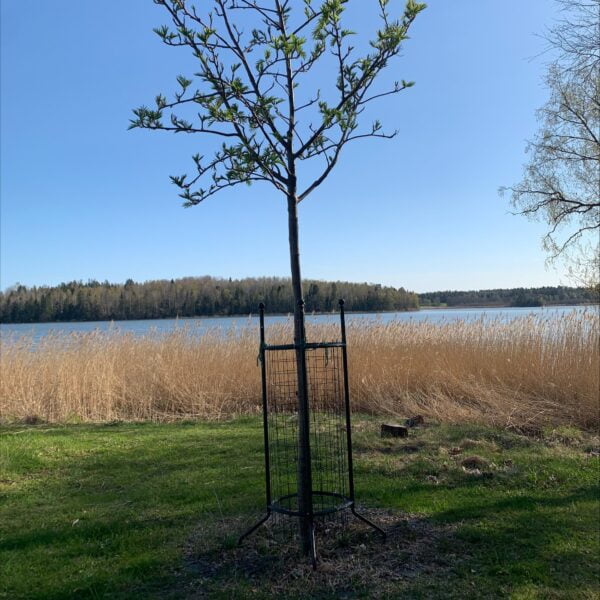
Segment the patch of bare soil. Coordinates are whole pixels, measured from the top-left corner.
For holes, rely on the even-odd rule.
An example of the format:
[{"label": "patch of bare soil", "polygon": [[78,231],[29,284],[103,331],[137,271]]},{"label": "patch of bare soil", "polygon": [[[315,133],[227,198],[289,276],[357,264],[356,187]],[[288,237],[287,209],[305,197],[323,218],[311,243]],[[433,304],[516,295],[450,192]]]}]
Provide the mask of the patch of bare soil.
[{"label": "patch of bare soil", "polygon": [[230,593],[230,597],[315,598],[353,599],[358,598],[386,598],[413,584],[420,578],[429,579],[443,577],[465,554],[454,538],[454,527],[434,523],[418,515],[397,513],[381,510],[367,510],[364,514],[387,532],[386,540],[350,515],[346,519],[321,523],[317,525],[318,567],[314,571],[309,560],[299,554],[297,537],[289,522],[268,521],[239,547],[225,541],[224,534],[244,530],[239,520],[221,519],[218,527],[220,535],[203,524],[191,538],[185,552],[186,589],[183,598],[200,598],[223,597]]}]

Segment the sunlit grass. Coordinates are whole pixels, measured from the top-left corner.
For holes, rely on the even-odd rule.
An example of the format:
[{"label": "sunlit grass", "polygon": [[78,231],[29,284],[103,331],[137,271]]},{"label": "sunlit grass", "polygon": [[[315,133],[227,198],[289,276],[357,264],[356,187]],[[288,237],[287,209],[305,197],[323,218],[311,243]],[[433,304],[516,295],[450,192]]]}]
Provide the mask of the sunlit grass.
[{"label": "sunlit grass", "polygon": [[[389,531],[385,542],[353,519],[348,524],[358,530],[336,540],[319,533],[319,549],[329,546],[316,573],[298,554],[296,541],[271,543],[269,528],[261,528],[237,550],[237,536],[264,514],[264,473],[261,418],[257,416],[217,422],[139,423],[25,426],[17,424],[0,427],[0,598],[36,600],[231,598],[445,598],[454,600],[516,598],[598,598],[598,438],[571,427],[546,428],[538,439],[502,429],[473,425],[429,425],[412,431],[408,441],[378,437],[380,418],[357,417],[354,421],[355,479],[359,508]],[[469,468],[476,458],[479,469]]]}]

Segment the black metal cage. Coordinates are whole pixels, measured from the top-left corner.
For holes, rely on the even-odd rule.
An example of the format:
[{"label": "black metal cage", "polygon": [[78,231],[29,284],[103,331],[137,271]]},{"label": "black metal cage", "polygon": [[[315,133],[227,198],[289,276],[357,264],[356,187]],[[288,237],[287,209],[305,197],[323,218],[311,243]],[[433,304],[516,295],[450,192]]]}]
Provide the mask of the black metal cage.
[{"label": "black metal cage", "polygon": [[[299,347],[304,354],[306,369],[308,436],[301,436],[297,368],[297,355],[299,348],[297,344],[268,345],[265,340],[264,304],[260,304],[260,348],[259,357],[261,369],[267,514],[239,538],[240,543],[275,513],[307,519],[312,542],[310,551],[312,562],[316,566],[315,520],[348,509],[357,517],[385,536],[384,531],[356,511],[354,489],[351,420],[344,302],[340,299],[340,340],[335,342],[303,343]],[[301,512],[298,493],[300,477],[307,477],[310,492],[308,506]],[[300,449],[308,458],[307,473],[300,473]]]}]

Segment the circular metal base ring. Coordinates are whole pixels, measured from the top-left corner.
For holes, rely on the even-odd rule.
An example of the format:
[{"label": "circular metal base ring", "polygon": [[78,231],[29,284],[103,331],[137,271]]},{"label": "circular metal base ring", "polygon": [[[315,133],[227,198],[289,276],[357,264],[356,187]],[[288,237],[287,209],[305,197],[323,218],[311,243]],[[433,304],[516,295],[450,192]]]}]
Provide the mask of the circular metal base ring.
[{"label": "circular metal base ring", "polygon": [[[312,493],[313,500],[317,497],[337,498],[341,501],[333,506],[318,510],[313,510],[313,516],[321,516],[334,513],[353,507],[354,501],[341,493],[314,490]],[[285,501],[296,499],[297,504],[298,493],[294,493],[282,496],[272,501],[269,507],[271,511],[296,517],[307,516],[297,510],[290,509],[284,506]]]}]

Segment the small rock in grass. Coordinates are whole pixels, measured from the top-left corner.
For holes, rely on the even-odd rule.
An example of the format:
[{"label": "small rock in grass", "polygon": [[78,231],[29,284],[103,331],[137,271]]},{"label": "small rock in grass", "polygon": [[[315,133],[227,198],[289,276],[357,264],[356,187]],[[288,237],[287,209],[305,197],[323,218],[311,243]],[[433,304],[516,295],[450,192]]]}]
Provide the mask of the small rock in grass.
[{"label": "small rock in grass", "polygon": [[478,469],[480,470],[488,467],[489,465],[488,461],[479,456],[473,455],[466,458],[462,460],[461,464],[464,468],[473,470]]},{"label": "small rock in grass", "polygon": [[405,420],[405,426],[411,428],[420,425],[424,424],[424,420],[423,416],[419,415],[417,415],[412,417]]},{"label": "small rock in grass", "polygon": [[540,427],[533,425],[523,425],[511,428],[517,433],[521,435],[538,439],[543,439],[543,431]]},{"label": "small rock in grass", "polygon": [[328,562],[321,562],[319,566],[319,570],[321,573],[325,573],[329,574],[337,572],[336,571],[335,565]]},{"label": "small rock in grass", "polygon": [[472,469],[469,469],[465,467],[462,467],[463,471],[468,474],[472,476],[478,477],[482,475],[482,474],[481,470],[476,468]]},{"label": "small rock in grass", "polygon": [[22,423],[26,425],[38,425],[43,423],[42,419],[36,415],[27,415],[22,419]]},{"label": "small rock in grass", "polygon": [[408,428],[397,424],[381,424],[381,437],[408,437]]},{"label": "small rock in grass", "polygon": [[400,447],[399,450],[404,453],[410,454],[419,452],[421,448],[421,446],[414,444],[407,444]]},{"label": "small rock in grass", "polygon": [[461,442],[460,447],[462,450],[475,448],[481,445],[480,441],[467,438]]}]

